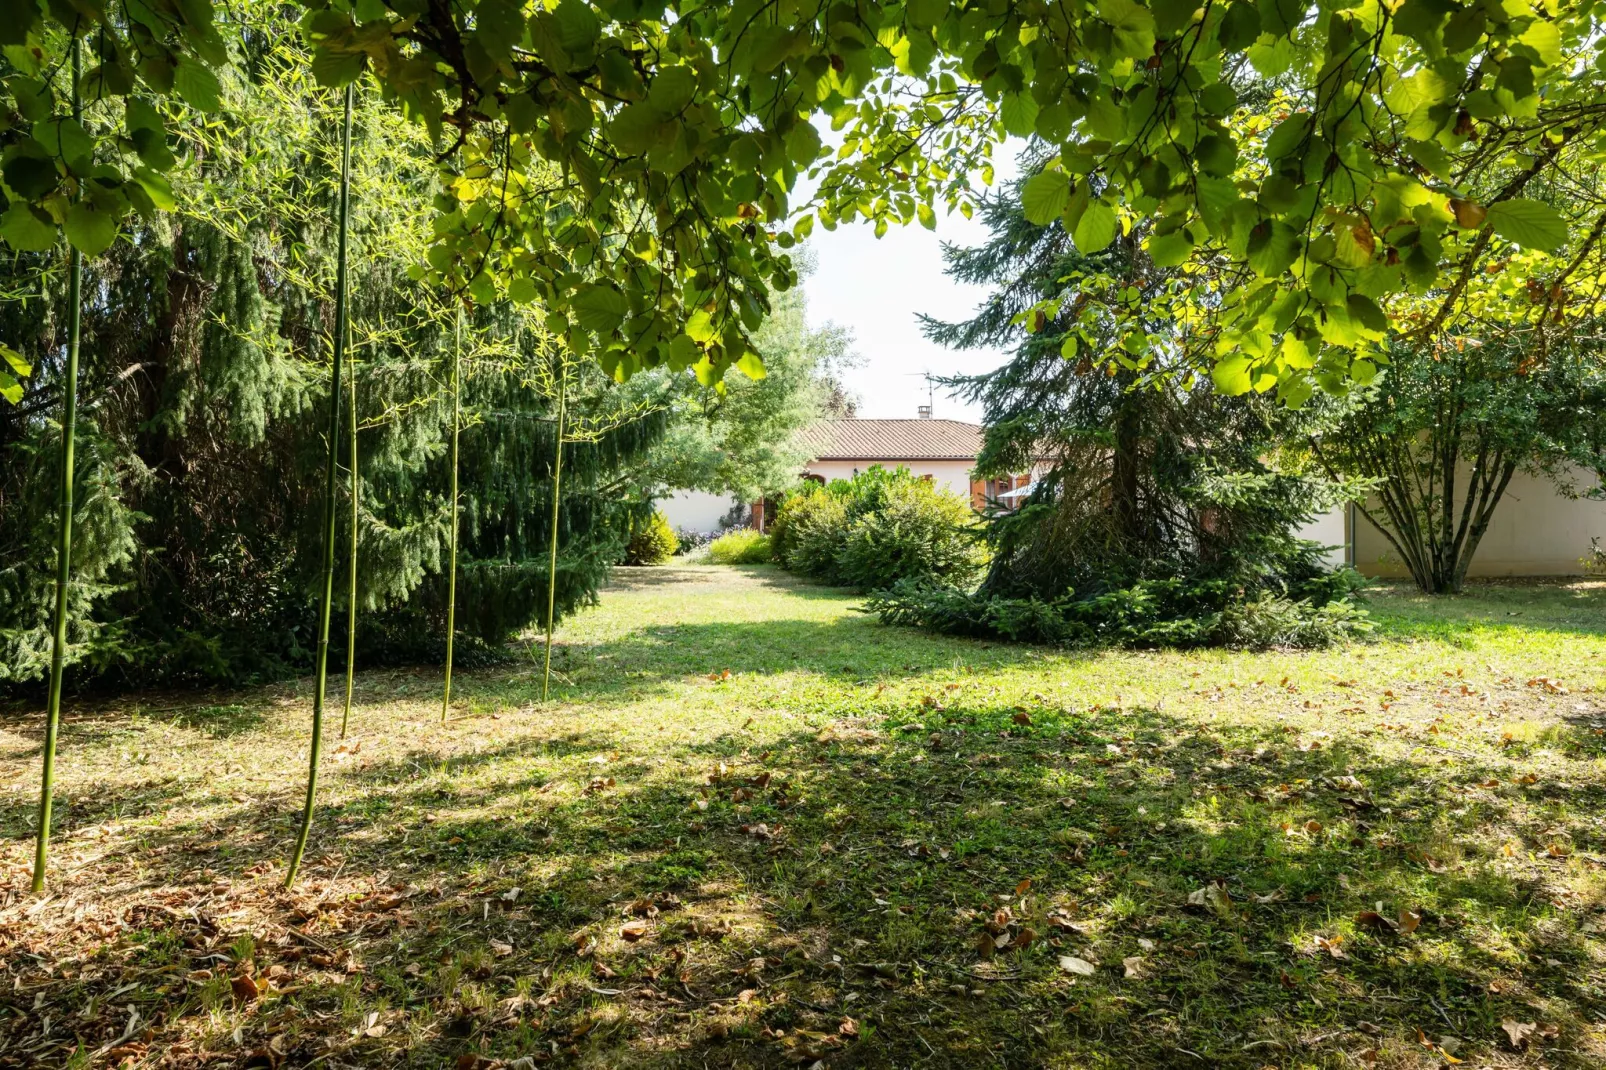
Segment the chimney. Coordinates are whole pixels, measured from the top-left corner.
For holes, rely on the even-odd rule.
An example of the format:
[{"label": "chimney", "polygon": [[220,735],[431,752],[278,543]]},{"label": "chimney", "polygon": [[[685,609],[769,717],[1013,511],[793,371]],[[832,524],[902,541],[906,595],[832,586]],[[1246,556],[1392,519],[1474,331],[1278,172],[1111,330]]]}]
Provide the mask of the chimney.
[{"label": "chimney", "polygon": [[929,405],[920,405],[917,409],[919,419],[932,419],[932,407]]}]

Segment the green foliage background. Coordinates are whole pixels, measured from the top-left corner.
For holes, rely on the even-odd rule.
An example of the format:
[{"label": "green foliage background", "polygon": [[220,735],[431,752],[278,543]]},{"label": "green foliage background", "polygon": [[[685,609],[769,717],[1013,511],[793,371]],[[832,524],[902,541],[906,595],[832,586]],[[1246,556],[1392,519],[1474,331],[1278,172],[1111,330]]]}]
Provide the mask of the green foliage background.
[{"label": "green foliage background", "polygon": [[[77,479],[80,484],[70,628],[75,676],[133,682],[238,681],[298,670],[310,664],[318,524],[332,305],[334,204],[339,96],[314,84],[301,49],[245,26],[231,43],[243,60],[220,88],[227,111],[212,119],[180,107],[171,114],[187,163],[175,172],[185,210],[143,222],[89,263]],[[432,286],[408,273],[424,256],[429,234],[419,225],[437,191],[434,155],[420,133],[369,90],[361,92],[354,136],[352,307],[361,460],[358,646],[363,659],[432,656],[443,645],[450,367],[455,313]],[[552,375],[567,358],[542,327],[507,304],[475,309],[464,342],[463,505],[459,629],[483,648],[544,617],[553,425]],[[0,267],[12,299],[0,305],[0,333],[43,355],[18,405],[0,408],[0,679],[12,685],[37,680],[48,665],[59,330],[65,286],[56,256],[21,252]],[[644,402],[620,410],[606,379],[589,362],[569,369],[575,427],[597,429],[566,445],[557,603],[561,614],[587,602],[625,544],[632,516],[646,506],[619,479],[664,433],[667,413]],[[350,537],[343,505],[339,538]]]}]

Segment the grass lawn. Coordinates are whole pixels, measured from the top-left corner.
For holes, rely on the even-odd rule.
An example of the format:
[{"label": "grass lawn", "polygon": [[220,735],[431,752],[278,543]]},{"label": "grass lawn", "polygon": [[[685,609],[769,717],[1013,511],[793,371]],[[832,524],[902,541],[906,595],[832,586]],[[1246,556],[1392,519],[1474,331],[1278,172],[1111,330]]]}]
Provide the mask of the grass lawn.
[{"label": "grass lawn", "polygon": [[601,603],[560,630],[558,701],[542,706],[537,660],[459,676],[453,720],[440,725],[437,671],[363,673],[351,737],[328,745],[322,804],[303,878],[293,894],[280,889],[302,791],[310,682],[223,695],[167,694],[73,703],[62,737],[52,896],[27,895],[41,719],[32,707],[0,712],[0,1067],[185,1067],[906,1067],[1603,1067],[1606,1047],[1606,584],[1482,586],[1446,602],[1388,586],[1372,592],[1377,640],[1327,652],[1061,652],[937,638],[878,625],[842,593],[807,587],[767,567],[623,570]]}]

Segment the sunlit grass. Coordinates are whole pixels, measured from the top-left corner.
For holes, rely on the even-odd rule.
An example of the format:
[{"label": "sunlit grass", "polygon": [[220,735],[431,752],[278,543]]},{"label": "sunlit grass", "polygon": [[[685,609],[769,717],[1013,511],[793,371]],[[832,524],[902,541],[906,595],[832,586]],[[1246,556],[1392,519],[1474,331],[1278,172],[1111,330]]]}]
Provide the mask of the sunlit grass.
[{"label": "sunlit grass", "polygon": [[[802,586],[769,567],[627,570],[601,603],[560,630],[558,701],[543,707],[535,659],[457,677],[455,720],[438,725],[438,674],[426,669],[360,675],[351,739],[331,746],[306,877],[293,897],[279,892],[305,757],[307,681],[238,694],[136,696],[72,708],[62,743],[55,899],[35,910],[24,889],[39,732],[26,708],[0,721],[0,776],[5,784],[0,931],[36,950],[7,966],[39,1005],[0,1004],[0,1034],[32,1044],[37,1065],[56,1065],[123,1032],[127,990],[70,1034],[39,1031],[128,984],[157,1031],[149,1051],[180,1045],[243,1065],[261,1050],[282,1064],[442,1067],[467,1054],[579,1065],[1279,1066],[1446,1065],[1441,1039],[1472,1065],[1599,1066],[1606,980],[1606,727],[1606,588],[1582,584],[1477,587],[1460,599],[1431,601],[1394,586],[1371,593],[1379,641],[1322,652],[1057,651],[951,640],[877,625],[847,594]],[[1499,1026],[1507,1018],[1556,1026],[1557,1034],[1516,1052]],[[243,971],[264,979],[259,999],[242,1003],[229,984]],[[1036,938],[981,955],[991,927]],[[1392,933],[1363,912],[1396,920],[1402,908],[1421,918],[1414,932]],[[1092,977],[1060,969],[1062,955],[1097,963]],[[1188,902],[1221,880],[1225,906]]]}]

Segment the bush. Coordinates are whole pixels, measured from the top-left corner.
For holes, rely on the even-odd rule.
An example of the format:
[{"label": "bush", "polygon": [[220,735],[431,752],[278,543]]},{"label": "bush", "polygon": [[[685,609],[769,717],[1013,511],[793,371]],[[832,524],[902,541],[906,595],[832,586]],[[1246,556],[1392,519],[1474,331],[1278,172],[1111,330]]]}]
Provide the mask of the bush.
[{"label": "bush", "polygon": [[948,634],[1065,646],[1116,645],[1134,647],[1221,645],[1257,649],[1272,647],[1319,647],[1365,634],[1374,627],[1364,612],[1346,599],[1354,584],[1344,586],[1339,597],[1329,597],[1338,583],[1296,592],[1300,597],[1279,596],[1263,590],[1249,597],[1239,585],[1217,580],[1190,583],[1177,579],[1143,580],[1130,586],[1079,600],[1072,591],[1055,600],[997,597],[947,587],[906,581],[870,600],[868,606],[884,623],[910,625]]},{"label": "bush", "polygon": [[775,559],[787,569],[827,584],[842,583],[835,557],[846,536],[848,516],[844,495],[832,493],[817,486],[789,499],[780,508],[772,532]]},{"label": "bush", "polygon": [[634,523],[626,550],[624,563],[628,565],[644,566],[659,565],[668,561],[679,550],[679,540],[663,512],[655,511],[648,520]]},{"label": "bush", "polygon": [[784,502],[774,525],[775,556],[786,568],[822,583],[868,589],[886,588],[904,579],[931,583],[960,584],[972,580],[985,563],[985,555],[977,536],[977,522],[966,500],[911,475],[906,468],[888,471],[876,466],[850,480],[812,487]]},{"label": "bush", "polygon": [[712,533],[695,531],[690,529],[677,529],[675,533],[677,542],[676,556],[690,554],[707,546],[714,537]]},{"label": "bush", "polygon": [[974,578],[986,561],[982,546],[971,533],[976,521],[969,503],[955,495],[937,490],[930,482],[911,480],[883,488],[878,509],[864,513],[849,527],[837,555],[837,565],[845,584],[863,589],[883,589],[899,581],[913,578],[962,584]]},{"label": "bush", "polygon": [[708,547],[712,562],[720,564],[760,564],[772,561],[771,542],[769,537],[751,529],[739,529],[727,533],[714,540]]}]

